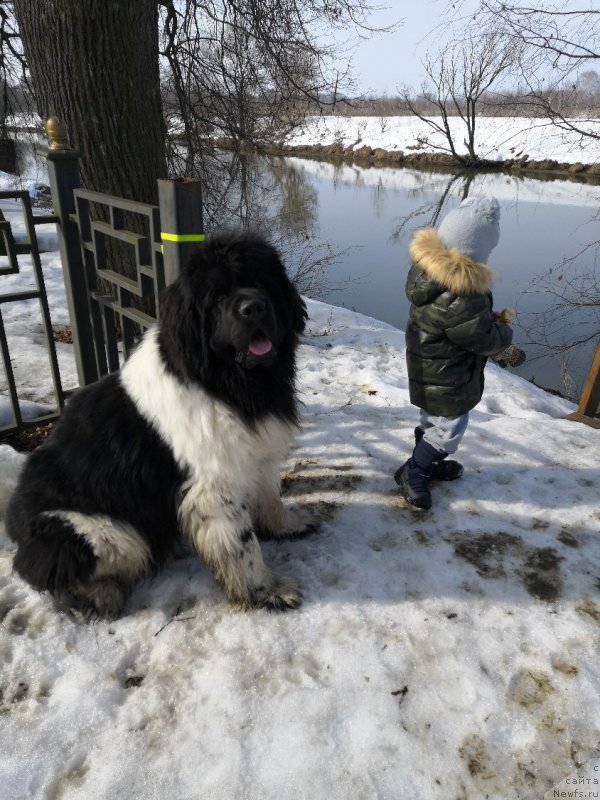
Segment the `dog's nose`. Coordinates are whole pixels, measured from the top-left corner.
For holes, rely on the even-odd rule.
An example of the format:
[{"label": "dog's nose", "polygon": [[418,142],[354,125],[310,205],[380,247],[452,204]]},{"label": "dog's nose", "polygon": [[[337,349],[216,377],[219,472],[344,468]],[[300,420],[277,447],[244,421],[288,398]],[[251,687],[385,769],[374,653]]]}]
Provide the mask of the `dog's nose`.
[{"label": "dog's nose", "polygon": [[248,298],[241,301],[239,308],[239,314],[248,321],[255,322],[259,320],[264,316],[266,309],[264,301],[259,298]]}]

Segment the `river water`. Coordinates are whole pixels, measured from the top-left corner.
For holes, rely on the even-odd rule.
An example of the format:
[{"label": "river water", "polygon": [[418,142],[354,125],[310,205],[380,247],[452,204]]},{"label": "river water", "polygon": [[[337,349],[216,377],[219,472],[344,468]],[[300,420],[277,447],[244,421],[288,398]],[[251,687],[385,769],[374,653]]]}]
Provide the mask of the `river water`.
[{"label": "river water", "polygon": [[[291,274],[298,275],[301,290],[310,297],[350,308],[405,330],[409,307],[403,290],[409,266],[408,243],[416,228],[435,225],[466,196],[495,195],[501,204],[501,236],[489,262],[496,272],[494,295],[496,309],[511,307],[517,311],[514,342],[527,352],[527,362],[515,371],[524,378],[576,400],[583,386],[600,333],[600,275],[598,264],[600,186],[558,178],[549,180],[492,173],[470,175],[412,168],[369,167],[295,158],[271,157],[238,158],[222,151],[212,165],[205,164],[204,198],[206,230],[222,225],[261,228],[282,251]],[[42,174],[45,168],[38,155],[38,171]],[[581,338],[589,341],[576,347],[571,346]]]},{"label": "river water", "polygon": [[[496,308],[511,307],[517,310],[514,342],[527,351],[528,361],[515,371],[528,380],[576,399],[586,376],[600,330],[600,309],[598,259],[600,186],[561,179],[545,180],[492,173],[469,176],[403,168],[371,168],[294,158],[260,158],[254,165],[255,188],[246,221],[267,228],[274,238],[280,237],[292,274],[298,267],[298,261],[325,256],[327,264],[314,270],[316,280],[305,279],[301,288],[308,294],[334,304],[350,308],[405,329],[409,309],[403,289],[409,265],[407,246],[414,231],[419,227],[434,225],[466,196],[495,195],[501,204],[501,236],[489,262],[495,271],[494,298]],[[590,337],[585,345],[570,347],[578,339]],[[566,349],[548,354],[547,344]]]}]

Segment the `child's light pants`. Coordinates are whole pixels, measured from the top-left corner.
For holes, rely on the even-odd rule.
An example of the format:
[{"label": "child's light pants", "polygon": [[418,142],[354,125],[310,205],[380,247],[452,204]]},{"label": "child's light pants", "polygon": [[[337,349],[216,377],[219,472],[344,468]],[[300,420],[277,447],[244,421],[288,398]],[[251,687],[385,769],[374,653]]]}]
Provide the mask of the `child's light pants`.
[{"label": "child's light pants", "polygon": [[462,439],[467,427],[469,416],[468,412],[462,415],[455,417],[432,416],[421,408],[420,419],[420,426],[424,432],[423,439],[434,448],[447,454],[452,454],[456,451]]}]

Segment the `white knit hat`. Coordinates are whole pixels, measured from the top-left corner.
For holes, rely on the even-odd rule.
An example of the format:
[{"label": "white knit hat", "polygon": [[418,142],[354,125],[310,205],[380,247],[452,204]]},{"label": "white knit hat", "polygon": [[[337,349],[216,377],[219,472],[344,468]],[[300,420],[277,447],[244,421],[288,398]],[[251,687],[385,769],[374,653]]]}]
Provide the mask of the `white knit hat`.
[{"label": "white knit hat", "polygon": [[498,201],[493,197],[488,198],[467,198],[456,208],[449,212],[440,225],[438,232],[439,240],[448,248],[453,248],[466,255],[474,261],[479,263],[486,262],[499,240],[499,230],[500,208]]}]

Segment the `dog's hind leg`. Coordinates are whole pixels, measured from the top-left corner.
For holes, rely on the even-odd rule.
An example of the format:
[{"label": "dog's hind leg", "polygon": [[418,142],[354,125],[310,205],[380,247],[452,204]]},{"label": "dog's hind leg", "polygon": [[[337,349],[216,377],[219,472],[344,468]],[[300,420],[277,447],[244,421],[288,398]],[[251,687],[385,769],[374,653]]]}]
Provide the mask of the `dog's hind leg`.
[{"label": "dog's hind leg", "polygon": [[191,490],[186,496],[180,511],[182,522],[189,538],[217,581],[222,585],[229,599],[246,607],[262,607],[274,610],[283,610],[300,606],[301,596],[296,579],[282,576],[272,570],[264,563],[259,541],[253,529],[250,515],[246,506],[227,497],[214,498],[204,493]]},{"label": "dog's hind leg", "polygon": [[115,620],[121,615],[128,595],[128,586],[115,577],[97,577],[76,586],[70,590],[56,593],[55,598],[56,606],[61,610],[78,612],[85,620],[96,619]]},{"label": "dog's hind leg", "polygon": [[79,583],[92,579],[96,566],[96,558],[91,545],[82,538],[71,523],[57,515],[42,513],[29,522],[25,535],[20,536],[13,566],[16,572],[35,589],[39,591],[47,590],[54,595],[68,591]]},{"label": "dog's hind leg", "polygon": [[149,548],[141,537],[131,526],[101,515],[89,515],[68,511],[42,512],[30,523],[30,534],[20,539],[14,562],[15,570],[38,591],[49,590],[60,608],[69,607],[86,615],[113,620],[121,614],[126,598],[126,587],[137,577],[147,571],[151,560]]}]

